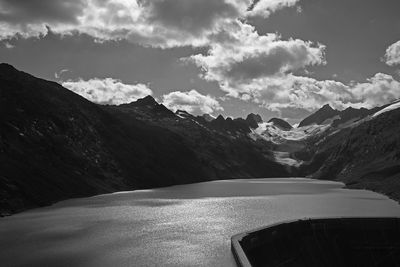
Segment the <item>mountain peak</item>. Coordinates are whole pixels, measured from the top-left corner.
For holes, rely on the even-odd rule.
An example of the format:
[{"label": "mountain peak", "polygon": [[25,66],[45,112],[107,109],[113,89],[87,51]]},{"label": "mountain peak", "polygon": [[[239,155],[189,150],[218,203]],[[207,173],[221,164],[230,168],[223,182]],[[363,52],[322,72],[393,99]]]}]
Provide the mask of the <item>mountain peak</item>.
[{"label": "mountain peak", "polygon": [[331,104],[326,104],[319,110],[336,110],[334,109],[329,105]]},{"label": "mountain peak", "polygon": [[225,119],[221,114],[215,119],[218,121],[225,121]]},{"label": "mountain peak", "polygon": [[251,113],[247,115],[246,119],[247,121],[249,120],[253,120],[258,123],[264,122],[263,121],[260,115],[258,114]]},{"label": "mountain peak", "polygon": [[273,123],[276,126],[285,131],[288,131],[292,129],[293,128],[289,123],[282,119],[278,118],[273,118],[268,121],[269,123]]},{"label": "mountain peak", "polygon": [[314,113],[307,117],[303,120],[300,122],[299,127],[306,126],[314,124],[321,124],[328,119],[332,118],[341,113],[340,112],[340,111],[333,109],[329,104],[325,104],[325,105]]},{"label": "mountain peak", "polygon": [[14,67],[11,65],[7,63],[0,63],[0,77],[2,77],[8,79],[12,77],[15,77],[15,75],[19,75],[23,73],[24,72],[19,71]]},{"label": "mountain peak", "polygon": [[145,97],[137,100],[136,102],[132,102],[131,104],[134,104],[136,106],[153,106],[158,105],[158,104],[154,98],[150,95],[149,95]]},{"label": "mountain peak", "polygon": [[212,121],[216,118],[214,117],[209,114],[204,114],[200,117],[202,117],[208,122]]},{"label": "mountain peak", "polygon": [[7,63],[0,63],[0,68],[1,72],[3,70],[12,70],[17,71],[13,66]]},{"label": "mountain peak", "polygon": [[248,124],[250,127],[254,129],[258,127],[258,123],[264,122],[263,121],[260,115],[252,113],[250,113],[246,118],[245,120]]}]

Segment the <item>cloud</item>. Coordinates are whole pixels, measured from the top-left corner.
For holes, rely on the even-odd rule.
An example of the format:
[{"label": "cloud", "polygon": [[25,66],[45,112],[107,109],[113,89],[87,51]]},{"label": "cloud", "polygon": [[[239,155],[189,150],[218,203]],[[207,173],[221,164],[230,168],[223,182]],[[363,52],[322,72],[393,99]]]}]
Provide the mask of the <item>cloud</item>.
[{"label": "cloud", "polygon": [[58,28],[62,25],[78,26],[79,22],[79,18],[83,13],[86,1],[80,0],[73,1],[51,0],[31,0],[27,1],[21,0],[0,0],[0,39],[4,39],[19,35],[25,37],[38,36],[41,34],[46,34],[47,32],[45,24]]},{"label": "cloud", "polygon": [[217,30],[219,24],[229,20],[234,20],[243,16],[251,0],[193,0],[189,1],[183,0],[32,0],[28,1],[20,0],[0,0],[0,39],[6,39],[17,35],[24,37],[38,37],[42,35],[46,35],[48,31],[47,26],[56,34],[85,33],[99,40],[113,40],[126,39],[135,43],[166,48],[169,47],[190,45],[197,46],[204,45],[207,41],[207,35]]},{"label": "cloud", "polygon": [[124,39],[147,46],[166,48],[180,46],[207,46],[215,34],[225,31],[226,26],[239,20],[244,20],[250,16],[264,16],[284,7],[295,5],[296,0],[260,0],[252,7],[253,0],[117,0],[0,0],[0,39],[8,39],[15,36],[28,37],[39,37],[48,33],[48,29],[57,34],[85,33],[101,41]]},{"label": "cloud", "polygon": [[247,15],[250,16],[257,16],[268,17],[271,13],[275,12],[280,9],[287,7],[290,7],[295,5],[299,0],[259,0],[254,4],[253,8],[249,11]]},{"label": "cloud", "polygon": [[366,83],[360,83],[353,85],[350,89],[351,93],[355,96],[356,101],[358,101],[364,104],[368,107],[372,107],[386,104],[391,102],[400,98],[400,82],[396,80],[390,75],[381,73],[376,73],[373,77],[368,79]]},{"label": "cloud", "polygon": [[63,69],[58,72],[56,72],[55,71],[54,76],[56,79],[60,79],[63,73],[69,72],[69,70],[67,69]]},{"label": "cloud", "polygon": [[76,81],[67,81],[62,83],[63,86],[72,91],[95,103],[102,104],[110,104],[117,105],[125,103],[129,103],[138,99],[152,94],[152,90],[145,85],[140,83],[132,85],[133,84],[125,84],[118,80],[111,78],[100,79],[95,77],[94,79],[84,80],[80,79]]},{"label": "cloud", "polygon": [[226,91],[228,95],[236,97],[253,90],[257,90],[258,85],[265,87],[264,80],[284,75],[299,70],[307,68],[308,66],[325,64],[324,54],[325,46],[297,39],[282,40],[277,34],[258,35],[254,27],[237,21],[234,25],[221,36],[215,36],[215,41],[211,44],[207,54],[197,54],[184,59],[197,65],[203,72],[203,78],[210,81],[214,81],[218,82],[222,90]]},{"label": "cloud", "polygon": [[73,1],[51,0],[31,0],[27,1],[23,0],[1,0],[0,5],[1,9],[0,14],[0,20],[18,24],[22,24],[35,23],[44,21],[58,23],[66,22],[69,23],[78,23],[78,16],[80,16],[85,5],[85,1],[79,0]]},{"label": "cloud", "polygon": [[191,35],[196,35],[201,34],[205,31],[213,30],[214,27],[220,20],[232,18],[237,18],[240,14],[240,8],[233,2],[214,0],[191,0],[193,1],[181,0],[167,1],[163,0],[151,1],[144,1],[147,12],[147,21],[154,24],[167,28],[185,32]]},{"label": "cloud", "polygon": [[363,107],[370,108],[386,104],[400,98],[400,82],[396,80],[391,76],[383,73],[378,73],[363,83],[354,83],[346,84],[332,80],[318,80],[313,78],[298,76],[291,74],[285,74],[276,76],[268,77],[254,81],[246,87],[241,88],[241,93],[237,96],[245,100],[254,102],[272,111],[283,113],[293,110],[301,110],[313,111],[320,108],[323,104],[329,104],[337,109],[343,109],[351,106],[357,108]]},{"label": "cloud", "polygon": [[4,47],[8,49],[13,49],[15,46],[9,42],[5,41],[7,42],[3,42]]},{"label": "cloud", "polygon": [[391,66],[400,65],[400,41],[397,42],[393,44],[388,47],[385,54],[384,59],[387,65]]},{"label": "cloud", "polygon": [[222,90],[226,92],[227,96],[239,98],[245,101],[251,101],[273,111],[290,113],[290,110],[303,110],[312,111],[328,103],[339,110],[350,106],[357,107],[372,107],[385,104],[400,97],[400,89],[399,82],[390,75],[379,73],[363,83],[354,83],[346,84],[333,80],[321,80],[297,75],[302,72],[306,73],[309,66],[325,64],[325,45],[297,39],[282,40],[277,34],[259,35],[252,26],[241,22],[237,22],[229,25],[224,32],[214,36],[214,41],[210,46],[207,53],[194,55],[182,60],[194,63],[201,69],[203,79],[217,82]]},{"label": "cloud", "polygon": [[219,110],[223,110],[218,101],[213,97],[209,95],[203,95],[193,89],[194,90],[184,92],[180,91],[175,91],[167,94],[162,97],[162,103],[167,107],[175,111],[178,110],[182,110],[186,111],[190,113],[200,114],[204,113],[209,114]]}]

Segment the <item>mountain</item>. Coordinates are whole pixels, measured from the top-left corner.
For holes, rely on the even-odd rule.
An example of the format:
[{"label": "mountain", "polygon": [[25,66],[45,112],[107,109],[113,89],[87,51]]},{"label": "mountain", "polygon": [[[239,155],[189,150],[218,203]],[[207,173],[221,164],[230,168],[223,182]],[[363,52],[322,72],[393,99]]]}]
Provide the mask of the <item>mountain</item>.
[{"label": "mountain", "polygon": [[334,109],[328,104],[326,104],[320,109],[316,112],[312,114],[304,119],[299,123],[299,127],[308,126],[313,124],[317,124],[319,125],[323,124],[326,120],[331,119],[338,115],[339,115],[339,111]]},{"label": "mountain", "polygon": [[204,114],[201,116],[199,116],[203,118],[208,122],[209,122],[215,119],[214,117],[209,114]]},{"label": "mountain", "polygon": [[289,123],[282,119],[278,118],[273,118],[268,121],[269,123],[273,123],[276,126],[285,131],[288,131],[292,129],[293,128]]},{"label": "mountain", "polygon": [[115,106],[103,106],[92,103],[56,83],[37,78],[17,70],[8,64],[0,64],[0,214],[12,213],[28,208],[47,205],[59,200],[124,190],[155,187],[225,178],[267,177],[288,176],[286,168],[274,161],[266,142],[252,140],[245,134],[246,130],[241,120],[224,120],[227,128],[232,128],[232,132],[227,133],[226,128],[218,130],[209,122],[199,120],[194,116],[182,118],[157,102],[150,96],[132,103]]},{"label": "mountain", "polygon": [[166,129],[152,125],[147,125],[135,118],[125,121],[112,115],[101,107],[86,100],[56,83],[36,78],[28,74],[18,71],[9,65],[0,64],[0,147],[1,152],[0,169],[0,211],[12,212],[29,207],[46,205],[58,200],[128,189],[158,186],[204,180],[208,175],[201,167],[195,153],[187,147],[178,135]]},{"label": "mountain", "polygon": [[251,113],[245,119],[250,128],[254,129],[258,127],[258,124],[263,122],[263,121],[260,115]]},{"label": "mountain", "polygon": [[215,119],[211,121],[209,121],[209,126],[219,131],[221,131],[232,134],[247,134],[251,132],[251,129],[257,128],[258,126],[258,121],[262,122],[262,118],[258,115],[250,114],[246,119],[238,118],[233,119],[229,117],[225,119],[222,115],[220,115]]},{"label": "mountain", "polygon": [[375,112],[381,108],[377,108],[369,109],[371,110],[364,108],[357,109],[350,107],[338,113],[340,118],[339,118],[333,121],[332,126],[335,127],[342,125],[349,122],[355,122],[375,113]]},{"label": "mountain", "polygon": [[167,117],[171,118],[175,118],[177,116],[172,111],[167,108],[162,104],[160,104],[150,95],[138,100],[127,104],[123,104],[119,105],[119,109],[123,112],[124,110],[128,110],[129,111],[133,109],[134,111],[135,109],[139,116],[145,116],[148,120],[152,120],[158,118],[163,118]]},{"label": "mountain", "polygon": [[310,142],[309,148],[309,155],[312,155],[311,159],[301,167],[303,175],[308,175],[318,179],[322,179],[337,180],[345,182],[349,187],[358,188],[365,188],[380,192],[390,196],[400,201],[400,123],[400,105],[395,105],[386,109],[378,108],[375,110],[382,110],[383,112],[378,111],[377,115],[354,125],[318,138]]},{"label": "mountain", "polygon": [[346,109],[341,111],[333,109],[327,104],[323,106],[323,107],[300,122],[299,127],[309,126],[313,124],[319,125],[326,124],[330,124],[334,127],[338,127],[345,124],[354,122],[362,119],[375,113],[386,106],[381,107],[377,107],[370,109],[362,108],[358,109],[351,107],[346,108]]},{"label": "mountain", "polygon": [[299,176],[307,176],[317,179],[336,180],[344,182],[348,187],[359,188],[365,188],[380,192],[400,201],[400,123],[400,101],[396,101],[390,104],[371,109],[359,108],[361,109],[349,108],[342,111],[336,111],[326,105],[303,121],[303,126],[285,131],[273,124],[267,123],[261,124],[252,135],[256,138],[261,138],[272,143],[271,150],[276,161],[291,167],[291,174]]},{"label": "mountain", "polygon": [[245,118],[225,118],[221,115],[212,120],[180,110],[173,112],[150,96],[122,105],[97,105],[68,90],[57,83],[37,78],[17,70],[8,64],[0,64],[0,215],[13,213],[24,209],[46,205],[64,199],[132,189],[147,188],[220,179],[238,178],[307,176],[319,179],[339,180],[352,187],[367,188],[382,192],[400,201],[400,105],[399,101],[370,110],[349,108],[338,112],[327,105],[303,120],[303,126],[295,128],[283,120],[276,118],[264,123],[259,115],[250,114]]}]

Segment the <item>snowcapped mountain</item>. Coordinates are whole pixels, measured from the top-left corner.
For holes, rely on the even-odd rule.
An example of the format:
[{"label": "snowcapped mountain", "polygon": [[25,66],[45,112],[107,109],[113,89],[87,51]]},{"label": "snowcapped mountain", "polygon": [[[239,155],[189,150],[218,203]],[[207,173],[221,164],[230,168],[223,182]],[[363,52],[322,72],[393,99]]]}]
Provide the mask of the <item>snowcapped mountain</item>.
[{"label": "snowcapped mountain", "polygon": [[260,123],[258,128],[254,129],[250,135],[253,139],[256,138],[261,138],[267,141],[277,144],[281,144],[287,141],[303,141],[308,138],[316,135],[326,131],[330,126],[329,124],[321,125],[313,124],[313,125],[295,128],[293,128],[290,130],[284,130],[277,126],[271,122],[266,122]]}]

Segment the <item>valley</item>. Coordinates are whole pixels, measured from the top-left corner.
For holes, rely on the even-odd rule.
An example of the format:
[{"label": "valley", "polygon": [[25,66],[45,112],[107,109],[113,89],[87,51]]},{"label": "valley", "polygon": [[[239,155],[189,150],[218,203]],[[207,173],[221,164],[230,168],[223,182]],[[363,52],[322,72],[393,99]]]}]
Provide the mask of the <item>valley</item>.
[{"label": "valley", "polygon": [[349,108],[342,111],[335,110],[326,105],[300,122],[299,127],[293,127],[282,119],[274,118],[265,123],[258,114],[250,114],[245,118],[213,117],[209,115],[196,116],[181,110],[173,112],[150,96],[122,105],[102,105],[94,104],[53,82],[43,80],[22,72],[7,64],[0,64],[0,152],[0,166],[2,170],[0,177],[0,214],[6,215],[31,208],[49,205],[60,200],[125,190],[132,190],[223,179],[283,177],[309,177],[318,179],[342,181],[351,188],[366,188],[386,194],[396,200],[400,200],[400,130],[399,125],[400,111],[398,102],[369,110]]}]

